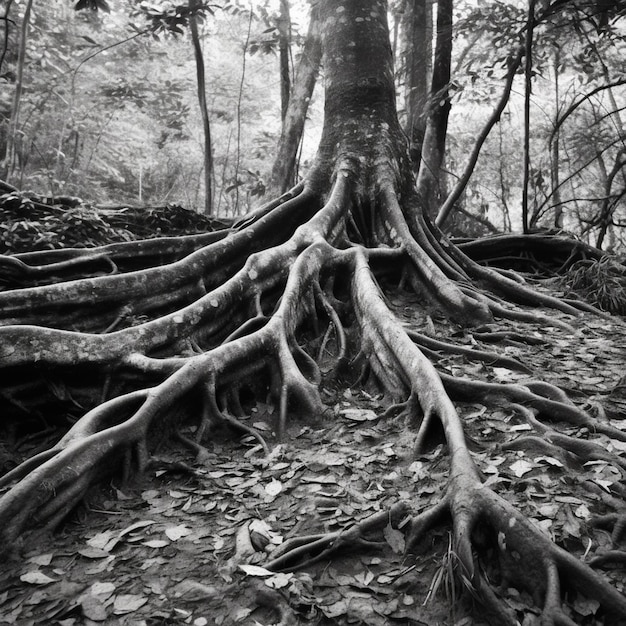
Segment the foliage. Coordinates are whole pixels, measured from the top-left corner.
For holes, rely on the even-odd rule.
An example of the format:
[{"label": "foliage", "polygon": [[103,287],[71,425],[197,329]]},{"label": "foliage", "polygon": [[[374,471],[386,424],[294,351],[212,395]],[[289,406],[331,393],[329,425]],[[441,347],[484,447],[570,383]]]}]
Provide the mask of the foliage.
[{"label": "foliage", "polygon": [[[609,3],[603,8],[595,3],[554,2],[537,11],[532,63],[534,88],[531,97],[531,208],[540,224],[552,226],[556,209],[564,211],[564,227],[595,243],[597,229],[589,226],[601,210],[605,196],[617,197],[609,231],[611,246],[618,248],[626,243],[623,233],[617,225],[624,220],[626,205],[619,197],[623,186],[622,177],[616,177],[610,190],[606,189],[606,171],[610,171],[626,139],[622,118],[625,101],[623,57],[626,52],[623,5]],[[524,41],[526,5],[506,0],[496,0],[488,3],[464,3],[456,7],[455,48],[457,70],[454,80],[455,99],[450,122],[451,132],[448,161],[452,175],[462,170],[466,155],[501,91],[508,56],[513,48]],[[522,137],[522,84],[516,88],[499,126],[487,140],[467,193],[467,209],[482,217],[486,206],[490,222],[507,229],[510,214],[514,229],[520,225]],[[558,164],[553,149],[556,142],[558,150]]]},{"label": "foliage", "polygon": [[118,242],[156,237],[207,232],[224,226],[228,222],[207,218],[197,213],[172,204],[158,207],[103,209],[81,204],[75,207],[43,205],[22,194],[10,193],[0,196],[0,253],[6,254],[71,247],[87,248]]},{"label": "foliage", "polygon": [[570,292],[580,295],[588,302],[610,313],[621,315],[626,315],[626,269],[624,263],[608,254],[599,260],[580,260],[573,264],[560,279],[561,284]]},{"label": "foliage", "polygon": [[[188,3],[145,2],[141,4],[112,4],[110,13],[99,11],[72,11],[65,0],[54,0],[44,4],[35,3],[27,49],[24,90],[18,142],[19,165],[11,180],[17,187],[88,197],[97,202],[179,203],[191,208],[203,206],[201,125],[195,95],[195,69],[186,34],[180,34],[189,18]],[[248,4],[227,2],[219,12],[214,3],[200,3],[196,9],[200,16],[214,14],[202,24],[210,111],[214,133],[216,205],[222,214],[244,213],[270,174],[272,153],[281,131],[275,61],[258,56],[248,59],[241,104],[241,143],[236,146],[237,107],[241,78],[241,42],[249,20]],[[3,150],[3,128],[10,114],[16,28],[8,30],[9,49],[0,71],[10,83],[9,88],[0,90],[0,154]],[[260,15],[252,23],[252,37],[259,39],[266,26]],[[240,161],[238,180],[234,179],[236,160]]]}]

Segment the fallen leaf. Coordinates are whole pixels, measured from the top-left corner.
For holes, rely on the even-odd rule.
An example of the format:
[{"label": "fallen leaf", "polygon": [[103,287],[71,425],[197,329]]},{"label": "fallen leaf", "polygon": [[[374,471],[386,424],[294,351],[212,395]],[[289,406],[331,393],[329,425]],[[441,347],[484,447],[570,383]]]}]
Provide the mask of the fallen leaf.
[{"label": "fallen leaf", "polygon": [[40,585],[46,585],[57,581],[57,579],[53,579],[42,572],[37,570],[35,570],[26,573],[20,576],[20,580],[29,584]]},{"label": "fallen leaf", "polygon": [[373,410],[367,409],[348,408],[340,410],[340,414],[349,420],[361,422],[362,421],[372,421],[378,418],[377,414]]},{"label": "fallen leaf", "polygon": [[139,521],[133,524],[119,532],[118,537],[122,537],[127,534],[137,529],[141,528],[146,527],[157,522],[150,520],[142,520],[144,521]]},{"label": "fallen leaf", "polygon": [[30,562],[42,566],[46,566],[50,564],[54,554],[48,553],[40,555],[31,557],[27,560]]},{"label": "fallen leaf", "polygon": [[113,606],[114,610],[114,614],[119,615],[130,613],[137,610],[147,602],[147,598],[133,594],[122,594],[115,597]]},{"label": "fallen leaf", "polygon": [[142,541],[142,545],[152,548],[162,548],[170,544],[169,543],[168,541],[155,539],[156,540],[150,540],[143,542]]},{"label": "fallen leaf", "polygon": [[294,575],[291,573],[278,573],[273,576],[265,580],[265,585],[273,589],[279,589],[283,588],[287,586],[292,582]]},{"label": "fallen leaf", "polygon": [[116,588],[115,584],[108,582],[96,582],[91,585],[90,590],[90,594],[100,596],[104,599],[108,598],[114,592]]},{"label": "fallen leaf", "polygon": [[98,533],[92,537],[86,542],[89,546],[100,549],[105,549],[105,546],[110,542],[113,537],[113,531],[103,531],[105,532]]},{"label": "fallen leaf", "polygon": [[95,621],[104,621],[107,617],[107,610],[101,598],[88,594],[83,596],[80,602],[83,615],[90,620]]},{"label": "fallen leaf", "polygon": [[573,606],[576,611],[583,616],[588,617],[596,614],[600,606],[600,601],[593,599],[585,598],[577,594],[573,602]]},{"label": "fallen leaf", "polygon": [[77,551],[80,555],[86,558],[93,559],[105,558],[109,556],[109,553],[105,550],[89,546],[91,547],[82,548]]},{"label": "fallen leaf", "polygon": [[169,527],[165,529],[165,534],[171,541],[175,541],[192,533],[191,529],[184,525],[176,525],[178,526]]},{"label": "fallen leaf", "polygon": [[272,572],[264,568],[259,566],[246,564],[240,564],[238,567],[247,575],[251,576],[262,577],[267,577],[274,576],[276,572]]},{"label": "fallen leaf", "polygon": [[276,479],[272,479],[265,487],[265,491],[269,496],[274,497],[282,491],[283,487],[282,483]]},{"label": "fallen leaf", "polygon": [[514,473],[516,477],[520,478],[527,473],[534,469],[535,466],[527,461],[521,459],[511,464],[510,469]]},{"label": "fallen leaf", "polygon": [[394,552],[394,553],[399,554],[403,553],[405,549],[405,541],[404,536],[402,532],[394,528],[389,524],[384,528],[383,533],[385,539]]}]

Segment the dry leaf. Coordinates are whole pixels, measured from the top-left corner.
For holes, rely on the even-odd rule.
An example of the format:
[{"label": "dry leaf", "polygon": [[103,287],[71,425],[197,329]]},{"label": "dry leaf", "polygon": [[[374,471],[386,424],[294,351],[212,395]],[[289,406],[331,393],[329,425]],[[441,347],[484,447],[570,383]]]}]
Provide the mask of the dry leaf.
[{"label": "dry leaf", "polygon": [[29,584],[38,585],[46,585],[57,581],[57,579],[53,579],[42,572],[37,570],[35,570],[26,573],[20,576],[20,580]]},{"label": "dry leaf", "polygon": [[122,537],[127,534],[137,529],[145,527],[157,523],[152,520],[142,520],[144,521],[139,521],[133,524],[119,532],[118,537]]},{"label": "dry leaf", "polygon": [[191,529],[184,525],[177,525],[165,529],[165,534],[171,541],[175,541],[192,533]]},{"label": "dry leaf", "polygon": [[95,621],[102,621],[106,620],[107,616],[106,608],[101,598],[87,594],[81,598],[80,603],[83,615],[90,620]]},{"label": "dry leaf", "polygon": [[281,482],[273,478],[265,487],[265,491],[269,496],[274,497],[282,491],[283,487]]},{"label": "dry leaf", "polygon": [[372,410],[368,409],[348,408],[340,410],[340,414],[349,419],[353,421],[372,421],[378,418],[377,414]]},{"label": "dry leaf", "polygon": [[143,542],[142,541],[142,545],[152,548],[162,548],[170,544],[169,543],[168,541],[155,539],[156,540],[150,540]]},{"label": "dry leaf", "polygon": [[115,584],[108,582],[96,582],[91,585],[90,590],[90,594],[100,596],[106,599],[114,592],[116,588]]},{"label": "dry leaf", "polygon": [[247,575],[251,576],[260,577],[267,577],[274,576],[276,572],[272,572],[262,567],[254,565],[244,564],[240,564],[238,567]]},{"label": "dry leaf", "polygon": [[97,559],[109,557],[109,553],[105,550],[93,547],[88,547],[86,548],[82,548],[77,551],[77,553],[86,558],[93,559]]},{"label": "dry leaf", "polygon": [[521,478],[525,474],[529,472],[535,468],[535,466],[527,461],[521,459],[511,464],[510,469],[514,473],[516,477]]},{"label": "dry leaf", "polygon": [[136,611],[147,602],[147,598],[133,594],[122,594],[115,597],[114,604],[114,614],[120,615]]},{"label": "dry leaf", "polygon": [[48,566],[51,562],[53,557],[53,553],[48,553],[40,555],[31,557],[28,560],[28,561],[37,565],[44,566]]},{"label": "dry leaf", "polygon": [[383,533],[385,539],[389,545],[396,554],[402,554],[405,549],[405,541],[404,536],[402,532],[394,528],[389,524],[384,528]]},{"label": "dry leaf", "polygon": [[273,589],[279,589],[283,588],[287,586],[292,582],[294,575],[291,573],[278,573],[273,576],[265,580],[265,585]]}]

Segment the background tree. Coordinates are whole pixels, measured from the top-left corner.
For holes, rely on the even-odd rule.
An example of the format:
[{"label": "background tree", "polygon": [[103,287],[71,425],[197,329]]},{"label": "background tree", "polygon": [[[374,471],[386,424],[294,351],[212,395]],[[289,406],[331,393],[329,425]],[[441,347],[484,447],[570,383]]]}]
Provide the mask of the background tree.
[{"label": "background tree", "polygon": [[403,55],[405,79],[405,102],[406,116],[405,131],[410,142],[411,157],[416,171],[419,166],[424,138],[429,107],[432,67],[433,38],[432,9],[432,2],[425,0],[419,0],[415,2],[404,1],[401,6],[401,18],[404,50]]},{"label": "background tree", "polygon": [[[566,114],[572,104],[582,117],[583,108],[592,106],[590,100],[606,111],[619,109],[601,95],[609,84],[620,91],[621,70],[612,61],[623,52],[623,38],[616,27],[622,18],[620,11],[612,12],[608,30],[598,29],[596,7],[592,4],[557,3],[537,13],[533,51],[533,94],[530,102],[531,140],[529,152],[533,167],[533,176],[529,176],[529,221],[534,229],[539,225],[551,225],[558,218],[565,229],[583,234],[578,215],[599,210],[598,199],[604,195],[600,188],[590,192],[602,175],[596,159],[576,156],[580,144],[593,139],[582,140],[579,126],[567,127],[575,120]],[[494,98],[497,82],[506,64],[503,52],[513,48],[524,33],[526,18],[518,5],[497,3],[486,7],[462,9],[456,32],[464,70],[456,75],[457,92],[451,116],[450,163],[459,161],[456,154],[466,152],[476,133],[477,117],[488,117],[488,102]],[[520,199],[523,194],[523,184],[515,167],[502,180],[498,171],[523,154],[523,139],[520,134],[523,103],[515,93],[519,88],[514,85],[510,106],[504,112],[504,132],[487,139],[485,145],[485,158],[480,158],[464,199],[476,216],[487,207],[487,217],[495,224],[504,223],[501,208],[505,203],[514,215],[514,222],[521,223]],[[605,131],[597,131],[616,114],[611,113],[595,124],[596,136],[603,137],[602,154],[607,149],[614,156],[613,141],[620,141],[618,128],[608,123]],[[560,157],[557,172],[554,165],[554,128],[559,130]],[[500,153],[499,136],[504,137],[505,161],[493,158]],[[503,180],[506,198],[491,181]],[[484,38],[475,39],[474,34],[479,25]],[[554,68],[555,49],[559,51],[558,68]],[[559,82],[558,102],[555,98],[556,75]],[[476,120],[468,126],[467,119]],[[618,100],[624,101],[621,91]],[[608,74],[601,68],[607,66]]]},{"label": "background tree", "polygon": [[[24,70],[26,59],[26,47],[30,23],[30,19],[32,8],[32,0],[28,0],[25,7],[19,32],[17,63],[17,68],[11,113],[8,122],[8,128],[6,136],[4,157],[0,163],[0,171],[3,177],[9,179],[12,175],[15,167],[16,153],[16,144],[18,137],[24,78]],[[8,12],[11,7],[7,6],[4,20],[5,34],[5,45],[8,45]]]},{"label": "background tree", "polygon": [[189,23],[196,64],[197,81],[198,91],[198,97],[203,126],[204,138],[204,171],[205,193],[205,212],[208,216],[212,214],[212,191],[213,187],[212,180],[214,175],[213,168],[213,150],[211,138],[210,122],[206,98],[206,86],[204,65],[204,61],[200,39],[198,24],[199,17],[198,12],[201,7],[199,0],[189,0]]},{"label": "background tree", "polygon": [[319,29],[319,20],[317,8],[313,5],[307,34],[297,63],[292,91],[289,96],[288,105],[282,120],[281,133],[270,177],[269,189],[276,193],[282,193],[288,190],[295,182],[295,173],[298,150],[301,146],[306,119],[316,82],[321,60],[321,45]]},{"label": "background tree", "polygon": [[425,206],[434,207],[445,195],[445,183],[442,169],[444,161],[451,95],[449,91],[450,86],[453,31],[453,0],[438,0],[437,7],[436,39],[433,62],[431,92],[428,118],[421,153],[421,159],[416,183],[419,196],[423,198]]}]

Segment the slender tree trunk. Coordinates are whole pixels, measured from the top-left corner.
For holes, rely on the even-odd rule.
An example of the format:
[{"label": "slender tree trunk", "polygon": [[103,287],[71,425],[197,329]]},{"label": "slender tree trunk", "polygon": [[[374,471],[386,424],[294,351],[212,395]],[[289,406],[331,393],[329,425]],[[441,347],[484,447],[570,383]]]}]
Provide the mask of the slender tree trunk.
[{"label": "slender tree trunk", "polygon": [[281,89],[281,120],[285,120],[287,113],[291,89],[290,58],[291,34],[291,24],[289,0],[281,0],[280,5],[280,12],[278,22],[279,44],[280,81]]},{"label": "slender tree trunk", "polygon": [[459,199],[465,190],[473,172],[483,145],[496,123],[498,123],[503,112],[508,102],[513,82],[517,69],[521,63],[522,53],[521,48],[516,55],[511,55],[508,62],[509,66],[507,78],[503,92],[497,105],[479,134],[472,149],[466,166],[450,194],[446,198],[440,209],[436,219],[436,225],[442,226],[454,205]]},{"label": "slender tree trunk", "polygon": [[422,150],[421,159],[417,181],[417,191],[423,205],[431,216],[436,215],[439,202],[445,194],[442,172],[449,114],[451,106],[449,92],[452,46],[452,0],[439,0],[437,12],[437,33],[432,76],[430,113],[428,119]]},{"label": "slender tree trunk", "polygon": [[432,77],[432,39],[433,35],[432,20],[432,0],[406,0],[402,20],[402,24],[406,82],[405,87],[405,104],[407,114],[405,132],[409,140],[409,147],[412,160],[416,173],[419,166],[427,120],[427,108]]},{"label": "slender tree trunk", "polygon": [[498,126],[498,143],[499,159],[498,174],[500,189],[500,193],[502,205],[503,219],[503,230],[506,232],[510,232],[512,227],[510,217],[510,213],[507,200],[509,193],[509,187],[507,179],[505,175],[505,167],[507,162],[507,158],[505,155],[503,143],[503,125],[501,122]]},{"label": "slender tree trunk", "polygon": [[198,26],[198,17],[197,12],[200,6],[199,0],[189,0],[189,7],[191,11],[190,18],[190,27],[196,66],[197,87],[199,106],[202,119],[204,139],[204,175],[205,197],[204,213],[207,215],[212,215],[212,201],[213,191],[212,187],[213,173],[213,161],[210,122],[206,98],[205,70],[202,49],[200,41]]},{"label": "slender tree trunk", "polygon": [[297,151],[301,141],[308,109],[314,89],[321,60],[322,50],[321,46],[319,16],[318,10],[314,7],[312,10],[310,24],[301,55],[298,61],[291,95],[282,127],[281,136],[278,144],[276,157],[273,164],[269,186],[272,193],[282,193],[293,185]]},{"label": "slender tree trunk", "polygon": [[7,0],[3,16],[0,18],[2,21],[2,27],[4,35],[2,45],[2,49],[0,53],[0,76],[3,72],[3,66],[6,56],[8,50],[9,38],[9,25],[10,21],[9,17],[12,4],[13,0]]},{"label": "slender tree trunk", "polygon": [[535,8],[536,0],[529,0],[525,48],[525,81],[524,104],[524,139],[523,162],[523,180],[522,203],[522,228],[524,233],[527,233],[529,229],[529,205],[530,161],[530,99],[532,91],[532,51],[535,20]]},{"label": "slender tree trunk", "polygon": [[552,196],[555,209],[553,225],[560,230],[563,226],[563,208],[561,203],[560,182],[560,136],[558,123],[559,117],[560,90],[559,75],[560,49],[557,46],[555,50],[553,60],[554,82],[555,88],[554,92],[555,104],[554,133],[552,137],[551,152],[551,180]]},{"label": "slender tree trunk", "polygon": [[0,167],[0,172],[3,178],[8,182],[12,175],[15,167],[16,151],[16,144],[19,126],[19,122],[24,75],[24,68],[26,56],[26,41],[27,39],[33,0],[28,0],[24,11],[24,15],[20,31],[16,79],[8,130],[5,150],[5,154]]},{"label": "slender tree trunk", "polygon": [[601,249],[608,230],[612,223],[613,213],[619,199],[623,193],[616,196],[611,195],[612,189],[615,178],[622,172],[626,163],[626,149],[621,149],[617,154],[611,171],[607,174],[605,167],[604,170],[605,177],[604,188],[604,196],[599,217],[599,230],[596,242],[596,247]]}]

